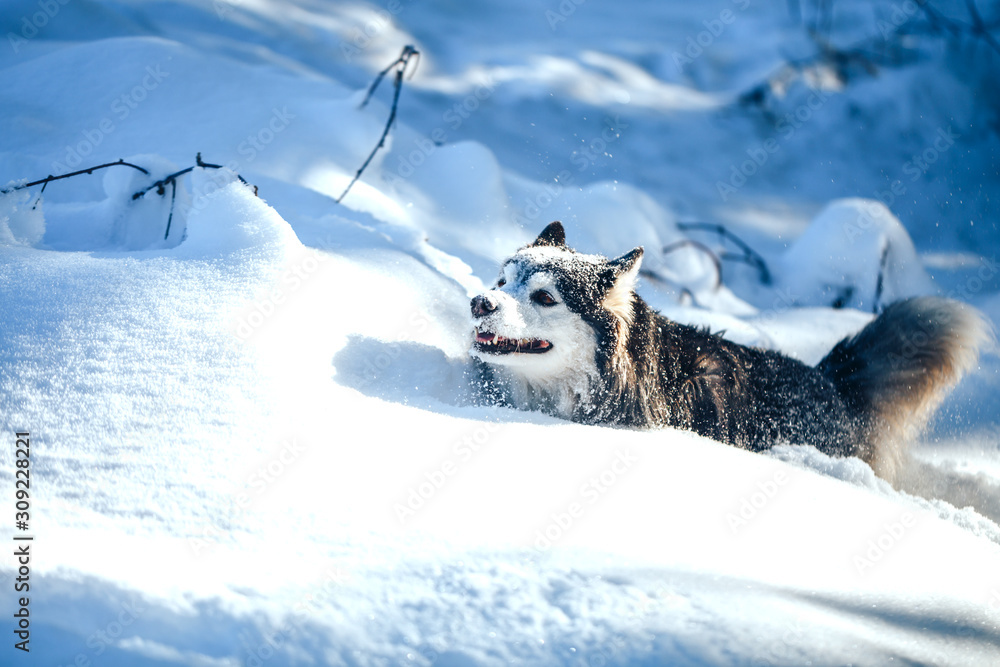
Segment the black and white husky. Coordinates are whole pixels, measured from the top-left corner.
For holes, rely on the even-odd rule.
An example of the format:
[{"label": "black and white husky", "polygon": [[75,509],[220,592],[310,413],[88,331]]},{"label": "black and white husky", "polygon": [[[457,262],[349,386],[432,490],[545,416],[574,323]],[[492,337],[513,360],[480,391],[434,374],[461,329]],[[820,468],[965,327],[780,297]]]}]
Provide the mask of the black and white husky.
[{"label": "black and white husky", "polygon": [[975,309],[951,300],[924,296],[892,304],[857,334],[843,340],[814,368],[777,352],[739,345],[702,329],[673,322],[650,308],[634,291],[644,249],[637,248],[616,259],[578,253],[566,245],[562,224],[554,221],[534,241],[504,261],[496,285],[471,300],[474,337],[470,353],[481,361],[492,398],[523,409],[540,410],[578,422],[639,428],[672,427],[686,429],[741,448],[759,451],[780,443],[811,444],[830,455],[861,457],[881,476],[892,481],[900,459],[902,445],[916,436],[950,388],[977,363],[979,351],[992,337],[991,327]]}]

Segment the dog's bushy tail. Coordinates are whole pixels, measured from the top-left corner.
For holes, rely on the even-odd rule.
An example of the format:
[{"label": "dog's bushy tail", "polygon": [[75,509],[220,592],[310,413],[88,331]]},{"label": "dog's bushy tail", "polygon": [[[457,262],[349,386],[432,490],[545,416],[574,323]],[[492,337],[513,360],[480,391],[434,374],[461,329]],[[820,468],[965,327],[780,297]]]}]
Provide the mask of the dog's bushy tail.
[{"label": "dog's bushy tail", "polygon": [[974,308],[952,300],[936,297],[918,297],[894,303],[858,333],[841,341],[817,366],[836,386],[858,419],[862,434],[859,456],[868,462],[879,476],[893,483],[901,459],[904,445],[916,438],[942,400],[963,375],[976,366],[980,351],[994,340],[992,325]]}]

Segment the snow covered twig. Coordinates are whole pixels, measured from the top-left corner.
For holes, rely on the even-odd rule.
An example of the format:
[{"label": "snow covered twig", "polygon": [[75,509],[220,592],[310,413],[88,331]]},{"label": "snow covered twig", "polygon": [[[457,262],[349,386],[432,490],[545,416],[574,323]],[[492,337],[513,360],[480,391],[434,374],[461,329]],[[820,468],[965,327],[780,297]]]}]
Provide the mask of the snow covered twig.
[{"label": "snow covered twig", "polygon": [[[224,166],[203,162],[200,151],[196,156],[196,164],[168,175],[145,188],[133,194],[131,198],[133,201],[143,197],[148,192],[155,189],[158,195],[166,195],[166,185],[171,185],[171,200],[164,240],[168,237],[172,221],[176,196],[177,179],[199,167],[209,169],[220,169]],[[95,171],[117,166],[129,167],[149,176],[150,171],[140,166],[121,159],[115,162],[98,165],[57,176],[50,175],[45,178],[18,185],[5,189],[0,189],[0,195],[42,184],[42,193],[49,182],[87,174],[91,174]],[[258,194],[257,186],[251,186],[241,175],[235,174],[240,182],[253,188],[254,194]]]},{"label": "snow covered twig", "polygon": [[[165,233],[164,240],[168,238],[173,215],[176,196],[176,179],[192,171],[196,168],[219,169],[223,166],[204,162],[201,157],[201,153],[196,153],[196,165],[175,172],[139,191],[132,195],[132,200],[136,200],[142,197],[151,190],[156,189],[158,195],[165,195],[165,188],[167,184],[172,185],[171,201]],[[249,184],[241,175],[237,174],[236,175],[240,182],[249,186]],[[256,186],[251,186],[256,197],[258,191]]]}]

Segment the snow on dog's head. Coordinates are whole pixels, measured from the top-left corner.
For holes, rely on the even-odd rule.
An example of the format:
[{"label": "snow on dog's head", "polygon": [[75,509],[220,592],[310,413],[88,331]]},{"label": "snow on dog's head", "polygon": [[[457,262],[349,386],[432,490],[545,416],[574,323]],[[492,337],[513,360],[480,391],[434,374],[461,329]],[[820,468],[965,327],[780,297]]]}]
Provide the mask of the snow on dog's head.
[{"label": "snow on dog's head", "polygon": [[627,339],[627,331],[632,319],[634,290],[643,251],[640,247],[616,259],[579,253],[565,245],[565,234],[561,223],[553,222],[545,228],[535,241],[521,249],[505,261],[493,288],[473,298],[471,304],[473,335],[471,354],[488,363],[507,367],[512,372],[535,381],[555,380],[571,374],[597,375],[601,353],[609,358]]}]

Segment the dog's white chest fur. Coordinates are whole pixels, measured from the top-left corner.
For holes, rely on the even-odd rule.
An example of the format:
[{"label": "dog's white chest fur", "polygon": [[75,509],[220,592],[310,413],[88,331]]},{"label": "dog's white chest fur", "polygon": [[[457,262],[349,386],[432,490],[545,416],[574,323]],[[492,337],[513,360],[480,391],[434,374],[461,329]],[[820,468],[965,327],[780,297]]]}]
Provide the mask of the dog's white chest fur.
[{"label": "dog's white chest fur", "polygon": [[594,343],[592,333],[589,341],[585,341],[575,349],[580,354],[574,354],[565,367],[558,373],[536,373],[537,369],[526,369],[511,365],[495,367],[494,373],[501,378],[511,403],[522,409],[543,411],[570,420],[581,406],[586,407],[596,385],[600,380],[594,361]]}]

